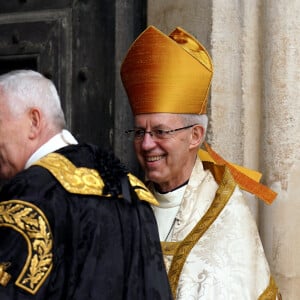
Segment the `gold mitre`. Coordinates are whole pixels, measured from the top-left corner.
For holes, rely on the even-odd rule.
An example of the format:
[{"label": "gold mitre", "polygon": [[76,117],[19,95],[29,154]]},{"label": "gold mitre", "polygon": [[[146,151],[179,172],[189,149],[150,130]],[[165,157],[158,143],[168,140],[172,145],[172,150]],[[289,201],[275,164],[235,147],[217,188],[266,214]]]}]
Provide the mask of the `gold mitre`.
[{"label": "gold mitre", "polygon": [[192,36],[183,29],[178,27],[168,36],[163,33],[153,26],[149,26],[146,30],[139,35],[130,48],[121,66],[121,77],[134,115],[145,113],[158,113],[156,112],[179,113],[206,114],[208,93],[213,73],[213,68],[211,59],[205,48]]}]

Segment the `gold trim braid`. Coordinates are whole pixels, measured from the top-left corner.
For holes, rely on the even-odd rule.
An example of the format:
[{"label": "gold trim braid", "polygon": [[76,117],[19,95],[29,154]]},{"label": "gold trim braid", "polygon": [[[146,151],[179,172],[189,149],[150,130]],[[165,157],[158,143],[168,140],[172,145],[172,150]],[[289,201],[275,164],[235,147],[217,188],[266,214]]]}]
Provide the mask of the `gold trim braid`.
[{"label": "gold trim braid", "polygon": [[[87,195],[94,195],[107,197],[111,197],[111,194],[103,194],[103,192],[105,185],[104,181],[96,170],[87,168],[77,168],[74,164],[61,154],[55,153],[51,153],[38,161],[34,164],[42,167],[48,170],[68,192],[76,194]],[[130,184],[133,188],[140,200],[146,201],[154,205],[158,205],[158,203],[150,191],[144,184],[144,183],[133,175],[129,173],[127,175]],[[122,195],[118,196],[122,198]]]},{"label": "gold trim braid", "polygon": [[28,253],[25,264],[15,283],[19,287],[33,295],[38,291],[49,275],[53,266],[53,255],[52,251],[53,243],[53,239],[50,227],[47,218],[39,208],[32,204],[21,200],[8,200],[0,203],[0,227],[9,227],[21,234],[27,243]]},{"label": "gold trim braid", "polygon": [[103,195],[104,182],[96,170],[85,168],[78,168],[70,161],[65,157],[57,153],[50,153],[35,163],[34,165],[38,165],[47,169],[59,182],[68,192],[76,194],[93,195]]},{"label": "gold trim braid", "polygon": [[[211,225],[216,219],[219,215],[229,200],[236,186],[235,182],[229,171],[229,169],[225,168],[224,175],[216,194],[215,198],[212,204],[209,209],[206,213],[187,236],[180,244],[175,246],[176,250],[168,273],[169,280],[172,292],[174,299],[176,298],[176,293],[180,275],[187,257],[194,246]],[[162,248],[169,247],[172,242],[164,244],[162,242]],[[168,252],[165,248],[164,255]]]},{"label": "gold trim braid", "polygon": [[259,300],[274,300],[279,299],[277,300],[282,300],[281,294],[279,293],[278,288],[273,277],[271,276],[270,275],[270,279],[268,287],[265,290],[258,299]]},{"label": "gold trim braid", "polygon": [[138,196],[140,200],[144,200],[153,205],[159,205],[158,201],[156,200],[154,196],[150,191],[144,184],[142,181],[141,181],[136,177],[130,173],[128,173],[129,182],[134,189],[135,192]]},{"label": "gold trim braid", "polygon": [[163,255],[170,256],[174,256],[174,255],[179,247],[181,246],[181,242],[171,242],[161,241],[161,244]]},{"label": "gold trim braid", "polygon": [[1,263],[0,264],[0,285],[1,285],[5,287],[7,285],[11,278],[11,275],[5,271],[10,267],[8,266],[12,265],[8,262],[3,262]]}]

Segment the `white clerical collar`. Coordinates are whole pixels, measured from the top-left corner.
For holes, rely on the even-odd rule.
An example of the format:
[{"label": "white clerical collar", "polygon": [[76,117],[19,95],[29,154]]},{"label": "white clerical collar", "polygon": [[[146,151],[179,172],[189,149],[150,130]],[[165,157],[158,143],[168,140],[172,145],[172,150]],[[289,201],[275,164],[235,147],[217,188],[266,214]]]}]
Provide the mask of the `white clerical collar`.
[{"label": "white clerical collar", "polygon": [[44,144],[37,150],[33,153],[25,165],[25,170],[38,160],[44,156],[55,151],[68,145],[75,144],[79,143],[77,141],[69,131],[64,129],[59,133],[53,137],[47,142]]},{"label": "white clerical collar", "polygon": [[154,195],[158,201],[160,205],[158,206],[161,208],[169,208],[179,206],[181,202],[187,185],[183,185],[183,186],[171,192],[165,193],[160,193],[155,190],[153,191]]}]

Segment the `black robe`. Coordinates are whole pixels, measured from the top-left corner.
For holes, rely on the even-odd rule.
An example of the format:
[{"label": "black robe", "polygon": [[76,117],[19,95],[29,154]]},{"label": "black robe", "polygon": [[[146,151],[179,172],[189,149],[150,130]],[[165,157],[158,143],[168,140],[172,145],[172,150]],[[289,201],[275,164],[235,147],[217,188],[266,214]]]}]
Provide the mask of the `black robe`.
[{"label": "black robe", "polygon": [[[63,187],[64,180],[52,173],[45,167],[34,165],[18,174],[3,187],[0,194],[0,262],[9,267],[4,271],[13,276],[5,287],[0,285],[0,300],[93,300],[97,299],[164,300],[171,299],[171,294],[163,261],[156,222],[149,203],[139,199],[128,179],[126,170],[111,153],[103,151],[93,145],[81,144],[66,147],[56,151],[71,162],[77,168],[95,169],[105,184],[100,195],[93,195],[67,190],[67,185]],[[74,169],[64,176],[72,176],[72,182],[84,189],[84,184],[77,184]],[[20,276],[25,269],[26,273]]]}]

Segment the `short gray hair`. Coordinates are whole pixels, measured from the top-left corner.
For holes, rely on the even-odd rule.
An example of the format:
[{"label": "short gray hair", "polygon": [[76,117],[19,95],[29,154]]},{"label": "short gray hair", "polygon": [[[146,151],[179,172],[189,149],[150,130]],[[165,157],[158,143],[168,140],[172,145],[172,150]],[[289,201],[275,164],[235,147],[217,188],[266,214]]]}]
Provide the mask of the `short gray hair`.
[{"label": "short gray hair", "polygon": [[183,126],[188,126],[193,124],[197,124],[201,125],[204,129],[204,134],[201,143],[202,144],[205,139],[206,134],[207,130],[208,122],[208,116],[205,114],[178,114],[180,117],[183,123]]},{"label": "short gray hair", "polygon": [[65,126],[65,118],[61,106],[61,102],[55,86],[52,81],[48,79],[38,72],[30,70],[15,70],[0,76],[0,90],[7,98],[7,105],[9,106],[11,113],[17,115],[26,111],[27,109],[35,107],[40,109],[52,126],[62,130]]}]

